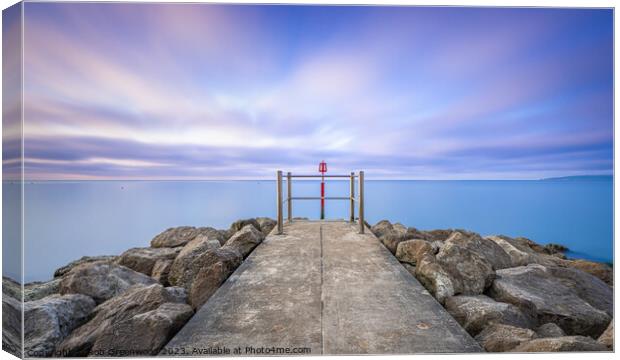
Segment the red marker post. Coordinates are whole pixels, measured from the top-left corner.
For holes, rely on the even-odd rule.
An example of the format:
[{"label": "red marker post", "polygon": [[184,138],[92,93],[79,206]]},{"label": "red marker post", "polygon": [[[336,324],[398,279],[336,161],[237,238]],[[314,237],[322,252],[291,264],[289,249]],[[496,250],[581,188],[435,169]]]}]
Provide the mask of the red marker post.
[{"label": "red marker post", "polygon": [[325,199],[325,192],[324,175],[327,171],[327,165],[323,160],[319,165],[319,171],[321,174],[321,220],[323,220],[325,215],[324,209]]}]

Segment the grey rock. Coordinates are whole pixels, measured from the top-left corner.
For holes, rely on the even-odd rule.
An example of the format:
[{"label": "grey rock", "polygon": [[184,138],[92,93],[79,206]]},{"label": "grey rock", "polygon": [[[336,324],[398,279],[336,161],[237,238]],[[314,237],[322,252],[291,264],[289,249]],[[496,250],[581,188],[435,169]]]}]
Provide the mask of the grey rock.
[{"label": "grey rock", "polygon": [[502,324],[522,328],[529,328],[535,325],[534,319],[521,312],[518,308],[510,304],[495,301],[487,296],[483,295],[467,296],[461,295],[447,298],[445,302],[446,309],[469,334],[474,336],[487,327],[493,324]]},{"label": "grey rock", "polygon": [[597,337],[604,331],[611,318],[607,313],[596,308],[580,297],[573,288],[568,287],[558,278],[552,275],[548,268],[537,264],[532,264],[525,266],[501,270],[497,270],[497,276],[489,291],[490,296],[497,300],[510,303],[518,307],[525,313],[537,318],[539,324],[550,322],[557,324],[569,335],[585,335]]},{"label": "grey rock", "polygon": [[157,282],[150,277],[120,265],[112,264],[106,261],[99,262],[91,262],[82,264],[75,267],[67,274],[63,277],[60,283],[60,294],[72,294],[74,293],[87,295],[94,299],[98,304],[122,293],[135,284],[148,285]]},{"label": "grey rock", "polygon": [[126,251],[122,254],[120,256],[116,263],[146,275],[151,276],[155,263],[159,260],[173,260],[178,254],[181,248],[170,248],[166,247],[158,248],[147,247],[145,248],[133,248]]},{"label": "grey rock", "polygon": [[476,341],[488,352],[504,352],[509,351],[522,343],[532,339],[536,337],[536,333],[530,329],[526,329],[503,324],[492,324],[486,328],[475,337]]},{"label": "grey rock", "polygon": [[575,260],[568,260],[562,263],[563,266],[572,267],[590,274],[598,278],[610,286],[613,286],[613,269],[608,265],[604,263],[595,262],[581,259]]},{"label": "grey rock", "polygon": [[392,224],[387,220],[382,220],[378,222],[378,223],[371,227],[371,231],[377,238],[381,238],[384,235],[393,231],[394,230]]},{"label": "grey rock", "polygon": [[182,287],[170,286],[172,287],[165,287],[165,289],[168,293],[170,296],[172,302],[185,303],[187,303],[188,299],[188,297],[186,289]]},{"label": "grey rock", "polygon": [[66,265],[55,270],[54,277],[62,277],[70,271],[75,267],[86,263],[99,262],[112,262],[116,260],[119,256],[107,255],[102,256],[85,256],[77,260],[73,261]]},{"label": "grey rock", "polygon": [[220,248],[220,243],[216,240],[211,240],[206,236],[199,236],[184,246],[171,265],[168,276],[168,282],[172,285],[185,287],[185,288],[189,289],[190,284],[197,272],[200,265],[196,260],[198,258],[207,251]]},{"label": "grey rock", "polygon": [[223,247],[229,249],[236,251],[244,258],[246,258],[256,246],[257,246],[264,240],[265,236],[258,230],[253,226],[248,224],[238,231],[227,241]]},{"label": "grey rock", "polygon": [[548,352],[571,351],[606,351],[607,347],[597,342],[591,338],[582,336],[566,336],[562,337],[533,339],[522,343],[513,349],[514,352]]},{"label": "grey rock", "polygon": [[479,234],[468,232],[456,231],[451,234],[449,238],[445,240],[445,246],[453,244],[466,249],[474,253],[491,264],[494,270],[496,270],[511,267],[512,263],[510,256],[505,252],[503,248],[496,243],[488,239],[482,238]]},{"label": "grey rock", "polygon": [[424,255],[429,254],[433,254],[432,247],[430,243],[424,240],[415,239],[401,242],[398,244],[395,256],[399,261],[409,263],[415,265],[420,258]]},{"label": "grey rock", "polygon": [[247,219],[244,219],[238,220],[232,223],[230,227],[230,230],[234,233],[238,232],[246,226],[248,225],[252,225],[256,230],[260,232],[261,231],[261,227],[257,219],[251,218]]},{"label": "grey rock", "polygon": [[[22,305],[20,292],[22,287],[17,283],[7,278],[3,278],[2,297],[2,349],[18,357],[23,357],[22,348]],[[16,285],[12,288],[8,288],[14,285]]]},{"label": "grey rock", "polygon": [[604,311],[611,317],[613,316],[613,290],[608,285],[598,278],[590,274],[575,268],[554,267],[547,267],[547,271],[554,277],[559,279],[561,283],[570,289],[582,299],[597,309]]},{"label": "grey rock", "polygon": [[242,259],[238,252],[225,247],[219,249],[209,250],[196,259],[193,264],[192,268],[196,270],[189,288],[188,303],[195,309],[199,308],[216,292],[219,287],[234,271],[241,263]]},{"label": "grey rock", "polygon": [[435,229],[437,230],[424,231],[427,235],[429,241],[438,241],[442,242],[448,239],[454,231],[455,230],[449,229]]},{"label": "grey rock", "polygon": [[566,335],[562,329],[557,325],[553,323],[545,323],[537,328],[536,331],[538,338],[558,337],[562,337]]},{"label": "grey rock", "polygon": [[436,257],[437,261],[445,271],[449,274],[453,281],[455,294],[473,295],[480,294],[491,284],[495,276],[492,264],[484,258],[467,248],[460,246],[458,243],[447,240],[439,252]]},{"label": "grey rock", "polygon": [[[92,319],[75,330],[57,346],[56,351],[66,356],[77,357],[92,355],[101,356],[120,355],[106,353],[100,354],[101,350],[108,350],[119,349],[127,351],[144,351],[149,354],[156,349],[132,348],[128,346],[141,346],[146,339],[138,339],[148,332],[149,336],[155,336],[151,329],[145,327],[138,329],[134,327],[133,318],[160,308],[163,304],[170,303],[180,304],[161,284],[153,284],[148,286],[140,285],[132,286],[123,293],[109,300],[95,308]],[[158,324],[150,323],[159,332],[166,333],[164,338],[171,332],[172,324],[168,327]],[[102,348],[111,342],[116,342],[117,345],[107,349]],[[166,322],[166,315],[159,313],[163,317],[162,322]],[[93,350],[96,343],[98,352]],[[110,334],[111,329],[115,330]]]},{"label": "grey rock", "polygon": [[123,350],[138,350],[140,356],[149,355],[157,355],[162,348],[194,314],[190,305],[178,303],[165,303],[153,310],[138,314],[121,322],[113,323],[102,331],[95,341],[91,350],[91,354],[104,354],[108,356],[132,356]]},{"label": "grey rock", "polygon": [[24,350],[28,357],[45,357],[53,355],[54,349],[71,331],[85,322],[95,307],[95,302],[89,297],[81,294],[61,295],[54,294],[41,299],[25,303],[24,308]]},{"label": "grey rock", "polygon": [[273,219],[266,217],[259,217],[255,219],[258,223],[260,227],[261,232],[266,236],[268,235],[277,224],[277,222]]},{"label": "grey rock", "polygon": [[157,281],[164,286],[169,286],[168,276],[174,260],[162,259],[158,259],[155,263],[152,270],[151,277]]},{"label": "grey rock", "polygon": [[154,237],[151,242],[151,247],[157,248],[164,247],[174,247],[183,246],[201,235],[207,237],[211,240],[217,240],[221,243],[226,242],[219,230],[209,227],[199,227],[199,228],[187,226],[182,226],[180,227],[170,228]]},{"label": "grey rock", "polygon": [[25,284],[24,289],[24,301],[31,301],[41,299],[45,297],[59,292],[61,278],[55,278],[46,282],[36,282]]},{"label": "grey rock", "polygon": [[2,294],[8,296],[12,297],[14,299],[21,301],[23,296],[22,285],[14,280],[8,277],[3,276],[2,281]]},{"label": "grey rock", "polygon": [[446,298],[455,294],[455,288],[453,279],[451,277],[436,260],[434,256],[427,254],[419,259],[416,265],[415,272],[416,277],[432,295],[436,298],[439,303],[443,304]]},{"label": "grey rock", "polygon": [[614,334],[614,327],[613,320],[612,320],[609,325],[603,333],[596,341],[605,346],[610,350],[613,350]]}]

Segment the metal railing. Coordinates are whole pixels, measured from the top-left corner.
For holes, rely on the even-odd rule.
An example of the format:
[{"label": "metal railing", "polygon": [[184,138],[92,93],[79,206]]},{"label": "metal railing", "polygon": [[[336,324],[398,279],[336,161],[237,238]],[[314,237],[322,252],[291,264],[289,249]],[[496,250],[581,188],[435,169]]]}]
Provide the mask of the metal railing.
[{"label": "metal railing", "polygon": [[[283,203],[287,202],[287,219],[290,223],[293,219],[292,212],[292,200],[346,200],[350,201],[349,218],[350,223],[355,221],[355,202],[358,202],[358,213],[359,233],[363,234],[365,225],[364,216],[364,171],[359,171],[358,176],[353,172],[348,175],[294,175],[289,172],[286,174],[287,188],[287,198],[283,200],[282,187],[283,172],[279,170],[277,172],[277,228],[278,234],[283,234]],[[323,178],[350,178],[350,195],[347,197],[329,197],[325,196],[313,197],[292,197],[292,178]],[[358,187],[359,193],[357,199],[355,196],[355,179],[358,178]]]}]

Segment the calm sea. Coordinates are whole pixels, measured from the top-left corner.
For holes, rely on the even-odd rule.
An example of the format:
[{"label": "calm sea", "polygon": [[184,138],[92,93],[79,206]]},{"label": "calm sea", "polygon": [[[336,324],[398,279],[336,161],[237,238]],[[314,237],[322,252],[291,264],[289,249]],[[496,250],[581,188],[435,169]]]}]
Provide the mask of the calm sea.
[{"label": "calm sea", "polygon": [[[276,217],[275,181],[84,181],[80,182],[28,182],[25,187],[25,281],[50,279],[55,269],[84,255],[119,254],[131,247],[148,246],[152,237],[169,227],[185,225],[227,228],[230,223],[240,218],[263,216]],[[527,237],[543,244],[552,242],[567,245],[571,251],[568,256],[611,262],[613,257],[613,182],[610,177],[567,181],[366,181],[366,218],[372,225],[383,218],[421,229],[460,228],[476,231],[483,235],[498,234]],[[10,247],[19,247],[18,243],[8,241],[20,237],[15,225],[17,218],[5,210],[3,224],[5,276],[19,277],[19,258],[10,255]],[[293,207],[294,216],[318,218],[320,205],[314,201],[297,201]],[[348,218],[348,203],[344,201],[328,201],[326,209],[327,218]],[[319,182],[300,181],[293,184],[293,193],[297,196],[318,196]],[[342,181],[329,181],[327,185],[327,196],[348,196],[349,183]],[[3,187],[5,201],[18,202],[17,185],[4,183]]]}]

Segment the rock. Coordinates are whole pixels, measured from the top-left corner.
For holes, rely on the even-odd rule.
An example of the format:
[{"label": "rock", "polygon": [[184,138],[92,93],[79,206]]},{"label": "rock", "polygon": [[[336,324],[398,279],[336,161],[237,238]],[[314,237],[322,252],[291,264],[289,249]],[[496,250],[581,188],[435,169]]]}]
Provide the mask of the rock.
[{"label": "rock", "polygon": [[548,352],[571,351],[604,351],[608,350],[605,346],[588,337],[580,336],[563,336],[565,337],[547,338],[535,339],[524,342],[511,351],[518,352]]},{"label": "rock", "polygon": [[440,251],[444,244],[442,241],[436,240],[430,243],[432,251],[432,254],[435,255]]},{"label": "rock", "polygon": [[151,247],[155,248],[166,247],[176,247],[185,245],[196,238],[200,235],[208,237],[211,240],[217,240],[221,243],[225,242],[223,235],[216,229],[209,227],[202,227],[198,228],[187,226],[182,226],[180,227],[170,228],[161,233],[151,240]]},{"label": "rock", "polygon": [[612,320],[606,330],[601,335],[598,339],[597,342],[605,346],[610,350],[613,350],[614,332],[614,327],[613,320]]},{"label": "rock", "polygon": [[151,276],[155,263],[159,260],[173,260],[178,254],[181,248],[169,248],[165,247],[157,248],[145,247],[147,248],[133,248],[126,251],[122,254],[120,256],[116,263],[146,275]]},{"label": "rock", "polygon": [[277,224],[278,223],[274,220],[270,218],[266,217],[259,217],[255,219],[258,223],[260,227],[261,232],[266,236],[268,235]]},{"label": "rock", "polygon": [[[94,318],[75,330],[63,341],[57,346],[56,351],[66,356],[75,357],[82,357],[90,355],[109,356],[107,352],[100,354],[91,351],[96,343],[99,350],[111,341],[116,341],[115,345],[106,350],[117,349],[128,351],[144,351],[149,354],[159,349],[145,348],[131,348],[127,346],[149,344],[150,339],[137,339],[146,338],[145,333],[152,337],[160,336],[164,337],[169,336],[176,323],[169,322],[165,315],[160,313],[162,325],[156,322],[149,323],[153,330],[143,326],[140,330],[131,327],[140,322],[134,318],[158,309],[166,303],[177,303],[177,299],[171,295],[161,284],[152,284],[147,286],[137,285],[131,287],[121,294],[96,307],[94,311]],[[132,334],[128,329],[136,330]],[[156,320],[158,315],[150,319]],[[110,335],[112,327],[115,331]],[[178,311],[184,307],[177,307]],[[171,326],[162,326],[167,323]],[[157,334],[152,332],[157,329]]]},{"label": "rock", "polygon": [[531,328],[535,323],[533,319],[522,312],[516,307],[510,304],[495,301],[487,296],[483,295],[467,296],[461,295],[447,298],[445,302],[446,309],[468,333],[474,336],[487,327],[493,324],[502,324],[522,328]]},{"label": "rock", "polygon": [[[195,264],[201,264],[194,270],[197,270],[189,288],[189,292],[188,303],[195,309],[200,308],[216,291],[219,287],[235,270],[241,264],[242,258],[238,252],[224,246],[222,248],[208,251],[196,259]],[[257,231],[252,227],[248,227],[254,229],[251,231]]]},{"label": "rock", "polygon": [[57,269],[54,273],[54,277],[61,277],[68,273],[72,269],[77,266],[87,263],[98,262],[104,261],[105,262],[113,262],[119,257],[115,256],[108,255],[106,256],[85,256],[77,260],[73,261],[66,265],[62,267]]},{"label": "rock", "polygon": [[164,303],[156,309],[136,315],[121,322],[112,324],[103,330],[94,343],[90,353],[96,354],[100,353],[106,356],[133,356],[127,353],[125,349],[130,350],[140,350],[140,356],[149,355],[157,355],[161,349],[193,315],[193,310],[189,305],[178,303]]},{"label": "rock", "polygon": [[570,289],[582,299],[597,309],[606,312],[611,318],[613,315],[613,290],[600,279],[590,274],[574,268],[554,267],[547,267],[547,271],[556,278],[560,279],[560,282]]},{"label": "rock", "polygon": [[407,263],[402,263],[403,267],[405,267],[405,268],[411,275],[415,277],[415,275],[416,267],[411,265]]},{"label": "rock", "polygon": [[456,242],[451,242],[449,238],[436,256],[437,261],[441,266],[451,277],[454,287],[455,294],[473,295],[480,294],[491,284],[495,276],[492,264],[484,258],[467,248],[461,246]]},{"label": "rock", "polygon": [[26,354],[30,357],[47,357],[53,355],[54,349],[72,330],[81,325],[87,320],[90,314],[95,307],[95,302],[90,297],[79,294],[74,294],[62,296],[55,294],[38,300],[28,302],[24,304],[24,349]]},{"label": "rock", "polygon": [[168,278],[170,270],[172,266],[173,260],[160,259],[155,262],[152,270],[151,277],[157,281],[164,286],[168,286],[169,284]]},{"label": "rock", "polygon": [[541,254],[548,254],[548,252],[545,248],[545,247],[527,238],[523,237],[517,237],[513,239],[515,241],[523,246],[527,246],[528,247],[535,252]]},{"label": "rock", "polygon": [[545,251],[549,254],[563,253],[568,250],[568,248],[564,246],[559,244],[549,243],[544,246]]},{"label": "rock", "polygon": [[427,241],[431,241],[431,237],[425,231],[421,231],[413,227],[409,227],[408,229],[407,227],[405,238],[408,239],[418,239]]},{"label": "rock", "polygon": [[106,261],[84,263],[75,267],[67,274],[63,278],[60,283],[60,294],[70,294],[74,293],[83,294],[92,297],[98,304],[122,293],[135,284],[149,285],[157,282],[150,277],[120,265],[112,264]]},{"label": "rock", "polygon": [[165,289],[173,300],[173,302],[183,303],[187,303],[188,299],[187,292],[185,288],[181,287],[172,286],[170,287],[165,287]]},{"label": "rock", "polygon": [[194,268],[201,265],[199,264],[193,265],[198,257],[210,250],[221,248],[219,241],[213,240],[209,240],[209,238],[204,236],[199,236],[186,245],[182,249],[173,262],[170,268],[168,276],[168,282],[173,285],[184,287],[188,289],[191,282],[198,270]]},{"label": "rock", "polygon": [[392,231],[381,236],[379,239],[388,250],[393,254],[395,254],[399,243],[405,240],[405,237],[401,234],[397,233],[396,231]]},{"label": "rock", "polygon": [[439,303],[443,304],[446,298],[454,295],[455,291],[453,281],[449,274],[448,274],[436,260],[434,256],[427,254],[418,260],[415,270],[415,276],[436,299]]},{"label": "rock", "polygon": [[538,319],[539,324],[550,322],[557,324],[569,335],[585,335],[597,337],[604,331],[611,318],[607,313],[596,308],[577,295],[575,288],[571,288],[565,285],[562,280],[552,275],[548,268],[537,264],[531,264],[527,266],[498,270],[497,277],[489,290],[489,295],[498,301],[510,303],[520,308],[524,313],[529,314]]},{"label": "rock", "polygon": [[564,260],[553,256],[549,256],[544,248],[528,239],[524,238],[515,238],[515,239],[505,236],[499,235],[497,236],[489,236],[485,238],[492,241],[501,247],[507,253],[511,260],[511,267],[525,266],[531,264],[539,264],[547,266],[552,266],[557,265]]},{"label": "rock", "polygon": [[503,248],[493,241],[481,237],[478,233],[456,231],[451,234],[449,238],[445,240],[444,245],[454,244],[466,249],[474,253],[491,264],[494,270],[496,270],[511,267],[512,263],[510,256],[505,252]]},{"label": "rock", "polygon": [[613,270],[608,264],[584,260],[578,259],[580,260],[569,260],[563,263],[563,265],[575,268],[590,274],[598,278],[610,286],[613,286]]},{"label": "rock", "polygon": [[409,263],[415,265],[418,259],[420,259],[424,255],[428,253],[433,255],[432,247],[428,241],[417,239],[400,242],[397,247],[396,257],[399,261]]},{"label": "rock", "polygon": [[[3,277],[2,293],[2,349],[18,357],[23,358],[22,347],[22,314],[21,289],[20,285],[10,279]],[[17,286],[10,288],[13,285]]]},{"label": "rock", "polygon": [[251,225],[246,225],[240,230],[235,233],[225,244],[223,248],[231,249],[237,251],[244,259],[248,256],[251,251],[263,241],[265,237],[261,232]]},{"label": "rock", "polygon": [[393,227],[391,223],[387,220],[382,220],[378,222],[378,223],[371,227],[371,231],[377,238],[381,238],[384,235],[393,231]]},{"label": "rock", "polygon": [[24,301],[31,301],[41,299],[45,297],[59,292],[61,278],[56,278],[47,282],[35,282],[24,285]]},{"label": "rock", "polygon": [[530,329],[526,329],[503,324],[492,324],[486,328],[475,337],[475,340],[488,352],[505,352],[510,350],[523,343],[536,337],[536,333]]},{"label": "rock", "polygon": [[244,219],[238,220],[231,224],[230,229],[234,233],[238,232],[246,226],[248,225],[252,225],[256,230],[260,232],[261,231],[261,227],[257,220],[253,218],[249,218],[251,219]]},{"label": "rock", "polygon": [[428,235],[427,236],[429,241],[438,241],[442,242],[448,239],[454,231],[455,230],[449,229],[435,229],[437,230],[432,230],[424,232]]},{"label": "rock", "polygon": [[566,335],[562,329],[557,325],[553,323],[545,323],[537,328],[536,331],[538,338],[558,337],[562,337]]},{"label": "rock", "polygon": [[392,230],[398,234],[404,237],[406,237],[407,231],[408,233],[408,228],[403,225],[399,223],[395,223],[392,227]]}]

